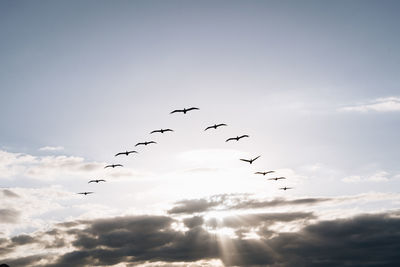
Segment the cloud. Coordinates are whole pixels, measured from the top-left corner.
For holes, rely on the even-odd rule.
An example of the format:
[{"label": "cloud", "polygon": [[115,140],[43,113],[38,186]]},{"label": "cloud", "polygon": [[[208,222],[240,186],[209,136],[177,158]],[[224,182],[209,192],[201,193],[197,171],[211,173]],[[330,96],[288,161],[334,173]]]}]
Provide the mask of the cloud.
[{"label": "cloud", "polygon": [[276,198],[271,200],[266,200],[246,199],[241,201],[236,204],[231,206],[230,208],[233,209],[249,209],[266,208],[293,205],[312,205],[330,201],[334,201],[333,200],[332,198],[302,198],[291,200],[286,199],[282,198]]},{"label": "cloud", "polygon": [[[104,167],[106,163],[92,161],[88,161],[81,157],[60,155],[56,156],[35,156],[18,153],[12,153],[0,150],[0,177],[8,178],[12,178],[16,176],[21,176],[44,180],[52,180],[58,177],[65,176],[78,176],[87,179],[88,174],[95,176],[104,175]],[[123,168],[109,173],[109,176],[116,178],[139,176],[144,175],[144,174],[136,172],[128,168]]]},{"label": "cloud", "polygon": [[32,177],[53,177],[59,175],[60,173],[77,174],[81,174],[98,170],[103,168],[104,164],[96,162],[86,162],[83,158],[79,157],[67,156],[45,156],[47,157],[42,157],[37,160],[35,166],[28,167],[25,174]]},{"label": "cloud", "polygon": [[209,198],[195,199],[184,200],[174,203],[177,205],[167,211],[170,214],[186,214],[199,213],[214,210],[224,210],[255,209],[268,208],[293,205],[313,205],[325,202],[337,200],[332,198],[300,198],[292,200],[282,198],[278,198],[267,200],[262,200],[249,198],[247,194],[223,194],[219,195],[216,195]]},{"label": "cloud", "polygon": [[191,228],[198,227],[196,226],[201,226],[204,222],[204,221],[203,217],[199,216],[195,216],[193,217],[184,219],[183,222],[184,223],[186,227]]},{"label": "cloud", "polygon": [[[179,221],[171,217],[150,215],[130,216],[76,222],[68,228],[62,227],[43,233],[36,233],[31,236],[23,235],[12,238],[10,242],[4,242],[9,249],[18,250],[21,246],[32,245],[35,241],[42,245],[46,237],[57,235],[72,242],[65,242],[57,254],[43,255],[40,248],[34,254],[23,257],[4,257],[4,262],[14,267],[23,266],[59,267],[68,266],[112,266],[116,264],[131,266],[142,264],[146,266],[173,266],[184,263],[188,266],[197,262],[221,262],[226,266],[343,266],[400,266],[400,258],[398,254],[400,246],[400,211],[375,214],[363,214],[348,218],[322,221],[316,220],[312,214],[298,213],[247,214],[235,219],[229,217],[225,223],[238,230],[244,227],[258,227],[258,239],[249,239],[244,236],[231,237],[225,235],[218,237],[204,228],[205,221],[200,217],[187,218],[183,221],[189,228],[183,231],[177,230],[172,226]],[[291,221],[307,219],[307,224],[296,231],[278,232],[268,227],[272,224],[280,222],[287,223]]]},{"label": "cloud", "polygon": [[258,213],[246,214],[230,216],[223,218],[222,223],[218,226],[223,227],[227,227],[234,228],[254,226],[260,226],[266,224],[273,224],[277,222],[288,222],[303,219],[313,219],[316,217],[312,213],[308,212],[287,212],[285,213]]},{"label": "cloud", "polygon": [[196,199],[192,200],[183,200],[175,203],[178,205],[169,210],[168,211],[169,214],[190,213],[188,214],[200,212],[204,212],[208,210],[213,207],[215,207],[221,204],[220,202],[214,201],[210,201],[206,199]]},{"label": "cloud", "polygon": [[0,224],[10,224],[17,223],[19,219],[21,213],[14,209],[4,208],[0,208]]},{"label": "cloud", "polygon": [[356,175],[348,176],[342,179],[343,182],[350,183],[370,182],[384,182],[389,181],[389,173],[385,171],[378,171],[368,176],[364,176]]},{"label": "cloud", "polygon": [[9,198],[19,198],[20,196],[12,191],[8,189],[1,189],[0,191],[3,196]]},{"label": "cloud", "polygon": [[343,107],[339,109],[340,111],[353,112],[358,112],[362,113],[371,112],[393,112],[400,111],[400,98],[398,97],[388,97],[384,98],[379,98],[374,100],[367,103],[363,103],[356,105],[349,106]]},{"label": "cloud", "polygon": [[39,148],[39,151],[57,151],[64,150],[64,147],[60,146],[47,146]]}]

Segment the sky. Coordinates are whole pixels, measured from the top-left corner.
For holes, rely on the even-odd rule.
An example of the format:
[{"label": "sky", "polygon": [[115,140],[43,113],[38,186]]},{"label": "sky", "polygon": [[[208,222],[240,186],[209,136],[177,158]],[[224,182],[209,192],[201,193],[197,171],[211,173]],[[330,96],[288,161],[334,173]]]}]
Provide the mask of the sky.
[{"label": "sky", "polygon": [[[400,180],[398,135],[400,128],[400,5],[398,1],[310,1],[172,1],[19,1],[3,0],[0,6],[0,262],[12,266],[167,266],[341,266],[399,266]],[[114,157],[117,152],[137,149],[137,154]],[[169,112],[190,107],[200,108],[184,114]],[[228,138],[245,134],[251,136],[237,141],[224,142]],[[227,126],[204,131],[205,127],[224,122]],[[172,128],[173,132],[149,134],[155,129]],[[138,142],[154,140],[157,144],[134,147]],[[259,157],[252,165],[239,160]],[[103,168],[109,164],[124,164],[119,168]],[[275,170],[263,177],[254,172]],[[87,183],[94,179],[105,179],[103,183]],[[95,192],[87,196],[76,194],[84,191]],[[287,179],[276,181],[267,179],[282,176]],[[279,190],[286,186],[293,189]]]}]

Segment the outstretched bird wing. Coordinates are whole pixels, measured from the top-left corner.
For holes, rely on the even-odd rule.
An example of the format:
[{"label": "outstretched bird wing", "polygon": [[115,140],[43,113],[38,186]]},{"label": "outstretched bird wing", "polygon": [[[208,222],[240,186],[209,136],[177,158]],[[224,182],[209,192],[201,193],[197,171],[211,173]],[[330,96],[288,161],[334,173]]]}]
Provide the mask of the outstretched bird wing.
[{"label": "outstretched bird wing", "polygon": [[112,165],[106,165],[104,168],[114,167]]},{"label": "outstretched bird wing", "polygon": [[216,127],[225,126],[227,126],[227,124],[221,123],[222,124],[217,124]]},{"label": "outstretched bird wing", "polygon": [[119,156],[120,155],[125,154],[125,152],[120,152],[116,154],[115,155],[115,156]]},{"label": "outstretched bird wing", "polygon": [[237,138],[240,139],[245,137],[249,137],[249,135],[243,135]]},{"label": "outstretched bird wing", "polygon": [[240,159],[241,161],[250,162],[250,160],[244,159]]},{"label": "outstretched bird wing", "polygon": [[144,142],[140,142],[136,144],[135,147],[141,145],[145,145],[145,143]]},{"label": "outstretched bird wing", "polygon": [[165,132],[172,132],[175,131],[169,128],[165,129],[162,130]]},{"label": "outstretched bird wing", "polygon": [[264,175],[266,173],[264,172],[255,172],[255,174],[260,174]]},{"label": "outstretched bird wing", "polygon": [[105,182],[107,181],[103,179],[99,179],[101,180],[98,180],[98,182]]},{"label": "outstretched bird wing", "polygon": [[123,165],[121,164],[115,164],[114,167],[123,167]]},{"label": "outstretched bird wing", "polygon": [[232,140],[236,140],[236,138],[229,138],[225,141],[227,142]]},{"label": "outstretched bird wing", "polygon": [[179,110],[174,110],[171,112],[169,113],[171,114],[181,112],[185,112],[182,110],[177,109]]},{"label": "outstretched bird wing", "polygon": [[146,143],[150,144],[157,144],[157,142],[153,141],[150,141]]},{"label": "outstretched bird wing", "polygon": [[213,128],[213,126],[209,126],[207,127],[206,127],[204,131],[208,130],[209,129]]},{"label": "outstretched bird wing", "polygon": [[190,108],[189,108],[185,111],[198,110],[200,109],[196,107],[192,107]]},{"label": "outstretched bird wing", "polygon": [[157,133],[161,133],[163,131],[159,130],[155,130],[151,132],[150,133],[150,134]]},{"label": "outstretched bird wing", "polygon": [[135,153],[139,153],[137,151],[131,150],[133,151],[128,151],[128,154]]},{"label": "outstretched bird wing", "polygon": [[253,159],[251,160],[253,161],[258,160],[256,159],[260,158],[260,156],[258,156]]},{"label": "outstretched bird wing", "polygon": [[88,183],[96,182],[96,180],[90,180]]},{"label": "outstretched bird wing", "polygon": [[287,179],[284,177],[278,177],[276,178],[277,180],[282,179]]}]

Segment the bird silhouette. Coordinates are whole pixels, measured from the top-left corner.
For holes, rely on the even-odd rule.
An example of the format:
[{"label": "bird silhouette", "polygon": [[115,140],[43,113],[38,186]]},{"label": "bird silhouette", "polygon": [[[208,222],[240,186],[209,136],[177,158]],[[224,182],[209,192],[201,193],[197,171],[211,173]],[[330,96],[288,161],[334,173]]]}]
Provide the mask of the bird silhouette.
[{"label": "bird silhouette", "polygon": [[150,133],[150,134],[157,133],[172,132],[174,131],[171,129],[161,129],[159,130],[155,130],[151,132]]},{"label": "bird silhouette", "polygon": [[215,124],[211,126],[209,126],[206,128],[205,128],[204,132],[205,131],[212,128],[216,129],[221,126],[227,126],[227,124],[226,124],[220,123],[222,124]]},{"label": "bird silhouette", "polygon": [[293,189],[289,187],[282,187],[284,188],[279,188],[280,190],[284,190],[285,191],[289,189]]},{"label": "bird silhouette", "polygon": [[189,111],[195,110],[199,110],[199,108],[193,107],[189,108],[185,108],[180,110],[178,109],[179,110],[174,110],[171,112],[170,113],[170,114],[177,113],[183,113],[185,114]]},{"label": "bird silhouette", "polygon": [[112,165],[108,165],[103,168],[111,168],[109,167],[113,168],[118,167],[123,167],[123,165],[119,164],[110,164]]},{"label": "bird silhouette", "polygon": [[276,172],[274,171],[267,171],[265,172],[255,172],[255,174],[262,174],[264,176],[267,174]]},{"label": "bird silhouette", "polygon": [[81,193],[76,193],[79,194],[86,195],[94,193],[95,192],[79,192]]},{"label": "bird silhouette", "polygon": [[133,151],[118,152],[120,153],[115,154],[115,156],[124,155],[128,156],[129,154],[133,153],[137,153],[139,152],[135,151],[131,150]]},{"label": "bird silhouette", "polygon": [[140,142],[135,145],[135,146],[144,145],[146,146],[150,144],[158,144],[154,141],[149,141],[147,142]]},{"label": "bird silhouette", "polygon": [[261,156],[258,156],[252,159],[241,159],[239,160],[243,161],[247,162],[251,164]]},{"label": "bird silhouette", "polygon": [[233,140],[239,141],[241,139],[247,137],[249,137],[249,135],[243,135],[241,136],[240,136],[229,138],[225,141],[227,142]]},{"label": "bird silhouette", "polygon": [[97,183],[102,182],[106,182],[106,180],[102,179],[98,179],[94,180],[91,180],[87,183],[92,183],[93,182]]},{"label": "bird silhouette", "polygon": [[282,179],[287,179],[284,177],[277,177],[273,178],[269,178],[268,180],[275,180],[276,181]]}]

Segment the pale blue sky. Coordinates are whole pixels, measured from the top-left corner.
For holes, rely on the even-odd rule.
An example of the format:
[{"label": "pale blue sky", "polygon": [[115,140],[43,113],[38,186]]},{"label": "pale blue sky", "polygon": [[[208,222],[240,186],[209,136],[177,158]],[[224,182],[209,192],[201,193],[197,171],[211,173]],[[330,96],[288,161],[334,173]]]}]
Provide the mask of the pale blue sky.
[{"label": "pale blue sky", "polygon": [[[3,151],[28,154],[33,156],[62,155],[81,157],[87,162],[113,163],[119,161],[154,178],[130,181],[134,194],[142,192],[140,203],[151,204],[176,199],[168,195],[148,202],[162,187],[145,194],[164,173],[183,177],[187,168],[206,168],[211,163],[181,162],[182,153],[204,149],[211,153],[215,150],[234,149],[249,156],[262,155],[262,168],[291,169],[301,181],[294,195],[338,195],[371,192],[398,192],[400,147],[398,142],[400,93],[400,21],[398,17],[400,6],[398,1],[60,1],[1,1],[0,6],[0,146]],[[62,180],[33,179],[18,173],[18,179],[2,179],[3,187],[36,187],[57,185],[70,192],[81,190],[81,185],[61,172]],[[160,145],[143,152],[134,159],[114,159],[114,153],[132,148],[137,142],[156,138]],[[197,105],[201,110],[184,117],[169,115],[170,110]],[[251,137],[247,142],[226,145],[225,138],[248,132]],[[152,129],[171,127],[177,131],[169,136],[148,136]],[[205,126],[220,122],[228,123],[229,127],[217,132],[203,132]],[[45,146],[63,146],[64,150],[52,152],[37,150]],[[113,196],[100,194],[93,198],[106,204]],[[108,186],[117,192],[127,185],[121,183]],[[200,193],[206,196],[217,192],[206,190]],[[372,110],[360,113],[357,106]],[[244,192],[252,191],[253,185],[243,188]],[[231,186],[234,193],[240,187]],[[381,109],[381,104],[390,108]]]},{"label": "pale blue sky", "polygon": [[[387,229],[398,228],[398,209],[400,201],[399,135],[400,129],[400,1],[168,1],[3,1],[0,5],[0,242],[1,257],[12,266],[62,266],[62,260],[71,261],[76,251],[91,256],[79,258],[76,266],[111,265],[106,256],[111,254],[116,264],[131,261],[136,266],[153,247],[163,255],[150,257],[148,267],[169,263],[203,261],[196,266],[228,266],[256,260],[263,266],[272,263],[272,258],[258,256],[274,250],[276,266],[298,266],[298,260],[314,259],[315,246],[325,246],[327,253],[320,261],[337,265],[338,258],[356,266],[386,262],[398,267],[398,237],[387,238]],[[89,228],[105,218],[117,230],[120,220],[127,224],[128,242],[101,243],[102,233],[93,233]],[[294,258],[288,257],[280,238],[294,237],[294,244],[318,228],[325,228],[319,243],[313,238],[309,255],[302,242]],[[355,235],[360,240],[362,255],[369,254],[370,229],[374,229],[373,243],[385,244],[384,251],[372,251],[382,261],[353,256]],[[209,236],[226,250],[198,256],[186,249],[204,253],[191,243],[193,237],[202,245]],[[349,229],[341,218],[353,218],[347,250],[341,235],[332,239],[330,224],[321,221],[329,220],[340,229]],[[147,233],[134,254],[130,254],[131,241],[141,237],[140,225],[144,217],[150,226],[165,222]],[[134,149],[137,142],[155,140],[157,145],[137,148],[138,155],[114,157],[117,152]],[[168,241],[166,255],[156,240],[161,232],[177,239]],[[201,109],[187,114],[169,114],[172,110],[193,106]],[[149,135],[150,130],[172,127],[173,133]],[[226,122],[229,126],[204,132],[205,126]],[[250,138],[228,143],[226,138],[249,133]],[[262,156],[250,166],[238,159],[251,157]],[[91,235],[94,243],[87,248],[78,242]],[[124,163],[124,168],[104,169],[105,164]],[[380,220],[380,227],[364,228],[372,219]],[[181,256],[170,251],[173,246],[185,248]],[[104,184],[87,184],[90,179],[107,179]],[[253,173],[268,170],[277,171],[264,177]],[[285,176],[287,180],[269,181],[273,176]],[[93,195],[83,196],[75,193],[94,190]],[[94,248],[110,252],[94,256]],[[331,249],[329,242],[342,245],[340,249]],[[114,243],[122,246],[122,253],[118,254]],[[289,191],[278,190],[282,186],[294,187]],[[213,220],[220,223],[214,228],[208,223]],[[64,229],[61,222],[74,222]],[[185,208],[188,213],[170,212]]]},{"label": "pale blue sky", "polygon": [[[106,150],[119,147],[114,138],[122,137],[125,142],[131,137],[135,140],[152,128],[160,126],[172,108],[188,105],[200,105],[205,119],[212,122],[214,117],[224,120],[269,139],[279,134],[280,149],[297,154],[314,145],[334,147],[333,158],[344,164],[337,159],[347,154],[360,163],[377,160],[393,169],[399,154],[395,135],[399,128],[398,113],[365,115],[335,114],[336,108],[382,97],[397,96],[399,91],[399,49],[400,23],[397,17],[399,6],[396,1],[295,1],[229,1],[121,1],[117,2],[99,1],[54,2],[2,1],[0,31],[3,40],[0,45],[1,65],[0,77],[1,97],[1,145],[15,151],[31,152],[44,145],[63,145],[71,153],[97,159],[100,146]],[[302,109],[307,110],[306,116],[297,112]],[[246,117],[254,113],[251,121]]]}]

